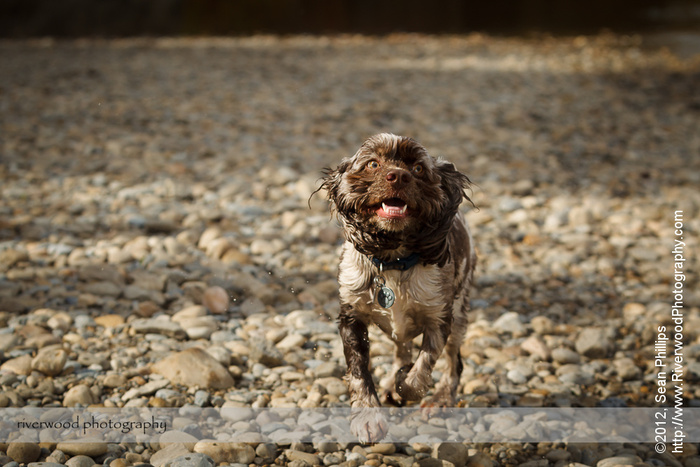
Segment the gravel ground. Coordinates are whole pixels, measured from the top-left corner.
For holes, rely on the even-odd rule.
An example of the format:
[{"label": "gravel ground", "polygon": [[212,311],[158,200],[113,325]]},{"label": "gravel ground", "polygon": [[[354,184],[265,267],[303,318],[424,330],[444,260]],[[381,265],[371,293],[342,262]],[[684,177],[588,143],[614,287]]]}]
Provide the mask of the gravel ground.
[{"label": "gravel ground", "polygon": [[[321,169],[351,155],[366,137],[381,130],[412,136],[468,173],[475,183],[473,198],[480,209],[468,211],[480,256],[473,296],[472,323],[463,346],[464,364],[462,406],[602,407],[655,405],[656,371],[652,361],[658,325],[670,324],[674,211],[682,210],[687,273],[684,301],[685,405],[700,406],[700,302],[697,261],[700,200],[700,59],[679,59],[669,51],[644,49],[637,38],[610,36],[563,39],[504,39],[476,35],[456,37],[169,39],[55,42],[50,40],[0,43],[0,371],[0,407],[73,407],[94,404],[106,407],[327,407],[347,404],[342,351],[334,320],[338,312],[335,276],[341,235],[321,195],[308,199],[319,183]],[[3,443],[0,458],[7,466],[41,461],[73,466],[257,464],[347,466],[643,465],[700,466],[697,445],[686,444],[683,456],[657,455],[650,445],[553,443],[432,445],[418,441],[394,445],[270,443],[195,445],[162,443],[93,445]],[[391,367],[388,340],[374,332],[373,363],[377,379]]]}]

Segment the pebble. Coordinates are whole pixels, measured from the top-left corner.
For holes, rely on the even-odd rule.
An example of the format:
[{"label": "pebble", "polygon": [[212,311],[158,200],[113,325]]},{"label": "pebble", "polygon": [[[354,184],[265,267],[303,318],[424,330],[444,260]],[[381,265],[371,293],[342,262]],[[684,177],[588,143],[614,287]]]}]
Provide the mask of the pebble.
[{"label": "pebble", "polygon": [[33,443],[15,442],[10,442],[7,448],[7,455],[16,462],[24,464],[36,461],[39,457],[41,453],[41,449],[38,444]]},{"label": "pebble", "polygon": [[249,464],[255,459],[255,449],[248,444],[242,443],[224,443],[204,440],[196,443],[193,450],[196,453],[204,454],[212,459],[215,465],[223,463],[234,463]]},{"label": "pebble", "polygon": [[106,443],[97,441],[93,442],[88,439],[83,439],[79,442],[61,442],[57,444],[56,449],[61,451],[70,456],[85,456],[93,458],[106,454],[110,446]]},{"label": "pebble", "polygon": [[581,359],[579,354],[571,349],[561,347],[553,350],[551,354],[552,360],[558,363],[563,364],[575,364],[579,363]]},{"label": "pebble", "polygon": [[290,334],[285,337],[279,342],[275,345],[279,350],[285,353],[300,347],[307,341],[302,335],[294,333],[295,334]]},{"label": "pebble", "polygon": [[203,295],[203,304],[212,314],[223,314],[228,310],[230,301],[229,296],[225,289],[219,286],[214,286],[206,289]]},{"label": "pebble", "polygon": [[156,334],[162,334],[166,336],[178,338],[184,338],[187,334],[178,323],[164,319],[153,318],[149,319],[136,319],[130,323],[131,330],[135,333],[142,334],[147,334],[151,333]]},{"label": "pebble", "polygon": [[190,455],[191,451],[183,443],[175,442],[163,444],[160,450],[156,451],[150,458],[150,464],[156,467],[164,466],[169,462],[175,459]]},{"label": "pebble", "polygon": [[125,320],[123,316],[114,314],[109,314],[107,315],[103,315],[95,317],[94,320],[97,325],[102,326],[106,328],[112,328],[120,326],[125,324]]},{"label": "pebble", "polygon": [[317,455],[309,453],[302,451],[289,449],[284,452],[286,457],[291,461],[300,461],[306,464],[311,466],[323,464],[321,458]]},{"label": "pebble", "polygon": [[528,353],[542,360],[549,360],[551,356],[551,352],[550,350],[542,338],[536,335],[532,335],[527,338],[521,343],[521,348]]},{"label": "pebble", "polygon": [[492,327],[499,332],[505,333],[509,333],[515,336],[520,336],[525,334],[526,330],[519,313],[515,312],[506,312],[493,322]]},{"label": "pebble", "polygon": [[596,463],[596,467],[613,467],[621,465],[632,465],[639,464],[643,463],[642,459],[637,456],[617,456],[613,457],[609,457],[601,460]]},{"label": "pebble", "polygon": [[83,455],[77,455],[79,456],[74,456],[67,460],[64,464],[68,467],[88,467],[92,466],[96,464],[94,460],[90,457]]},{"label": "pebble", "polygon": [[165,467],[214,467],[216,464],[214,460],[210,457],[204,454],[198,453],[192,453],[181,456],[175,458],[168,462],[162,465]]},{"label": "pebble", "polygon": [[36,357],[32,360],[31,365],[32,369],[40,372],[48,376],[58,376],[63,370],[68,357],[67,353],[63,348],[45,347],[40,349]]},{"label": "pebble", "polygon": [[28,354],[26,354],[21,356],[13,358],[6,361],[0,366],[0,370],[7,371],[11,372],[18,375],[29,375],[32,370],[32,357]]},{"label": "pebble", "polygon": [[63,406],[65,407],[88,406],[97,402],[95,397],[88,386],[83,384],[79,384],[69,389],[63,396]]},{"label": "pebble", "polygon": [[142,385],[132,388],[127,391],[122,395],[121,400],[125,402],[135,398],[150,395],[156,393],[160,389],[164,388],[171,383],[166,379],[161,379],[159,380],[150,381]]},{"label": "pebble", "polygon": [[217,389],[225,389],[233,386],[234,382],[228,370],[209,354],[200,348],[194,347],[168,356],[152,366],[152,371],[163,376],[173,384],[177,384],[189,387],[203,387]]},{"label": "pebble", "polygon": [[576,352],[589,358],[593,359],[606,357],[614,348],[614,345],[608,330],[600,328],[584,328],[581,332],[576,340]]},{"label": "pebble", "polygon": [[457,466],[467,464],[469,456],[468,449],[464,444],[458,443],[440,443],[433,446],[432,456],[438,459],[448,461]]}]

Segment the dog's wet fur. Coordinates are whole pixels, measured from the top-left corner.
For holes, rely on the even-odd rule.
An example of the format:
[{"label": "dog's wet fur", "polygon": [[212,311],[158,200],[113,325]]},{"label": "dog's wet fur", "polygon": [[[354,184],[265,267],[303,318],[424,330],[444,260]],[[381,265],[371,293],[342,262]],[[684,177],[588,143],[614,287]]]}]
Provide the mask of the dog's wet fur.
[{"label": "dog's wet fur", "polygon": [[[371,376],[368,326],[375,323],[396,345],[392,374],[380,383],[382,400],[397,404],[423,399],[430,389],[434,365],[444,350],[447,367],[431,396],[424,399],[422,406],[454,407],[462,366],[460,349],[466,329],[470,287],[476,262],[473,240],[465,219],[458,209],[463,200],[469,200],[465,191],[471,184],[469,178],[458,171],[452,163],[431,157],[424,147],[411,138],[384,133],[369,137],[352,158],[345,158],[336,169],[326,169],[321,189],[325,189],[344,231],[346,241],[342,250],[338,276],[340,295],[339,331],[342,339],[348,370],[347,376],[353,409],[376,408],[382,405]],[[364,442],[377,442],[386,435],[388,426],[380,411],[355,411],[351,425],[352,432]],[[377,303],[375,279],[378,275],[395,294],[395,303],[385,309]],[[415,265],[404,270],[389,267],[397,260],[406,257],[418,258]],[[422,345],[414,363],[412,356],[412,340],[422,333]]]}]

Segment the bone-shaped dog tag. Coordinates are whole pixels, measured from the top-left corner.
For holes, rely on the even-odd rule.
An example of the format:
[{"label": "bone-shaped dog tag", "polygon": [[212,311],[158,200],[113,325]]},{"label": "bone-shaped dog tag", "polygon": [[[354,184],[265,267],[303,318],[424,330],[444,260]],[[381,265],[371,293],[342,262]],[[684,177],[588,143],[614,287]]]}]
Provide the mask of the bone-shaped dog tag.
[{"label": "bone-shaped dog tag", "polygon": [[378,276],[374,279],[376,290],[375,295],[375,299],[378,304],[383,308],[390,308],[395,302],[395,294],[392,289],[386,286],[384,278],[382,276]]}]

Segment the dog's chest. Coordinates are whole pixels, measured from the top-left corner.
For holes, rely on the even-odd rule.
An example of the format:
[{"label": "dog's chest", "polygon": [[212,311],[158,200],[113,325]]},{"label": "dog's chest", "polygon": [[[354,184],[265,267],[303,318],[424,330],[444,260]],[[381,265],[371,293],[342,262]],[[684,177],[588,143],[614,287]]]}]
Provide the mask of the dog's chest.
[{"label": "dog's chest", "polygon": [[387,271],[382,274],[386,282],[384,286],[392,290],[395,296],[395,301],[391,306],[384,308],[377,300],[378,287],[373,285],[368,292],[371,303],[370,310],[372,320],[386,333],[397,341],[403,341],[411,339],[420,334],[426,324],[436,318],[444,309],[444,298],[440,292],[442,288],[439,280],[440,274],[435,266],[416,266],[411,272]]},{"label": "dog's chest", "polygon": [[[364,315],[368,321],[377,325],[394,340],[403,341],[411,339],[422,333],[423,329],[433,321],[440,318],[445,309],[445,287],[443,270],[434,265],[417,265],[406,271],[388,270],[380,273],[375,266],[365,261],[353,251],[349,251],[343,258],[339,276],[340,292],[346,302],[351,303],[356,311]],[[385,288],[389,288],[395,297],[393,304],[383,307],[377,296],[379,288],[374,279],[380,275]]]}]

